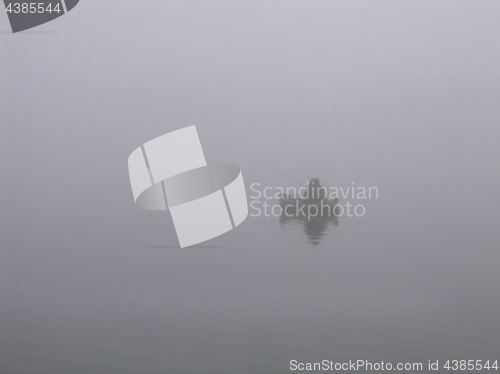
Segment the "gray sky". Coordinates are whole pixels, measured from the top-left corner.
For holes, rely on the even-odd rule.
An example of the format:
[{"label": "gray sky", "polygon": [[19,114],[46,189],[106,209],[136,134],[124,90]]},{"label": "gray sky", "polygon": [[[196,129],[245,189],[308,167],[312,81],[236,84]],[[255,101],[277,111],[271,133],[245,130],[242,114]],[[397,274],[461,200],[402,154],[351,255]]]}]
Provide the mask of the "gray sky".
[{"label": "gray sky", "polygon": [[[56,373],[47,361],[40,365],[30,359],[44,354],[58,362],[82,351],[95,356],[98,368],[107,361],[89,348],[102,340],[131,373],[142,364],[130,339],[143,343],[150,362],[149,372],[160,372],[169,361],[174,371],[183,367],[182,359],[193,353],[192,372],[202,372],[202,360],[210,356],[216,372],[247,372],[278,369],[296,354],[307,359],[330,349],[343,358],[353,354],[384,359],[386,351],[400,357],[428,358],[434,348],[441,355],[498,352],[499,343],[493,310],[497,310],[499,224],[500,100],[500,2],[490,1],[82,1],[70,14],[25,33],[11,35],[6,14],[0,14],[0,101],[2,193],[0,279],[0,355],[16,355],[9,368]],[[137,146],[166,132],[196,124],[208,162],[230,162],[241,166],[246,184],[290,185],[290,181],[259,164],[272,166],[303,182],[317,176],[325,186],[352,184],[379,187],[381,200],[369,202],[366,220],[341,220],[316,254],[308,248],[302,231],[281,233],[276,219],[249,219],[236,230],[207,244],[218,248],[184,252],[152,251],[150,247],[175,245],[177,239],[169,216],[137,210],[132,201],[126,158]],[[58,330],[69,334],[41,349],[48,336],[59,339]],[[332,330],[344,337],[343,343],[332,342]],[[149,344],[170,348],[158,354]],[[240,366],[246,351],[252,353],[246,365]],[[374,354],[370,345],[385,340]],[[233,363],[224,353],[229,350],[237,358]],[[469,343],[452,345],[468,336]],[[477,326],[466,315],[474,315]],[[326,317],[336,314],[335,323]]]}]

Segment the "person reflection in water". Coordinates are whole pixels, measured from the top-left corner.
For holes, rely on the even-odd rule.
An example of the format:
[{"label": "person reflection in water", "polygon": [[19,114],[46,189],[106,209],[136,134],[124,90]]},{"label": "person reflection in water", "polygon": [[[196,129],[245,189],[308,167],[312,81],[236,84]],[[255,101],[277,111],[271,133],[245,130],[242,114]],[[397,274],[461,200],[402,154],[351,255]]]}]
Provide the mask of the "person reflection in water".
[{"label": "person reflection in water", "polygon": [[288,216],[285,214],[280,215],[280,228],[283,230],[290,230],[292,225],[298,224],[302,225],[307,238],[308,243],[315,247],[322,242],[328,228],[332,223],[335,227],[339,225],[338,219],[335,215],[327,216],[320,216],[308,218],[301,215]]}]

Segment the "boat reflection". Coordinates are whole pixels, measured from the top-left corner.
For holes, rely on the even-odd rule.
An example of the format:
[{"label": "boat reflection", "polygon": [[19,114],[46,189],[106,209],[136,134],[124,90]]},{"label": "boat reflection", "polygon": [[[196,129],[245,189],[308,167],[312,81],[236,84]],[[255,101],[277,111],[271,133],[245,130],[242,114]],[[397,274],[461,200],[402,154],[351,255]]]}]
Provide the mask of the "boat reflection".
[{"label": "boat reflection", "polygon": [[289,230],[296,225],[302,225],[307,238],[308,243],[315,247],[321,243],[330,225],[338,226],[339,223],[337,215],[328,215],[312,217],[308,217],[302,214],[288,215],[283,212],[279,220],[281,230]]}]

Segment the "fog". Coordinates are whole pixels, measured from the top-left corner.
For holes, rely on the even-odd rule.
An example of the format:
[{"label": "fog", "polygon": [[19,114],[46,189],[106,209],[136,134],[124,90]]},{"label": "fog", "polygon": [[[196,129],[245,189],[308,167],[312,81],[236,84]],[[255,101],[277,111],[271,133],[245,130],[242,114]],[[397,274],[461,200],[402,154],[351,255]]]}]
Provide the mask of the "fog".
[{"label": "fog", "polygon": [[[362,360],[404,362],[463,359],[498,360],[500,337],[498,290],[500,286],[499,186],[500,138],[500,2],[435,1],[105,1],[85,0],[67,15],[29,31],[11,34],[6,13],[0,17],[1,230],[0,275],[0,373],[289,373],[291,359],[299,362]],[[360,201],[367,208],[364,217],[340,217],[319,227],[297,220],[252,216],[231,232],[194,247],[180,249],[169,213],[144,211],[134,205],[127,167],[127,156],[140,145],[167,132],[195,124],[208,162],[231,162],[241,167],[249,197],[252,182],[271,187],[295,186],[316,177],[325,186],[377,186],[380,198]]]}]

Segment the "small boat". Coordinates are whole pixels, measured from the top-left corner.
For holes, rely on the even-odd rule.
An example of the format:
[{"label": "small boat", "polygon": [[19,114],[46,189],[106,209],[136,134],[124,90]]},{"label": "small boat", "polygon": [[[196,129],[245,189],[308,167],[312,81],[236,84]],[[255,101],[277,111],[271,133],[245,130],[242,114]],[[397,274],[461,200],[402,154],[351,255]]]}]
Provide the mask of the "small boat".
[{"label": "small boat", "polygon": [[309,199],[298,197],[291,195],[283,194],[277,198],[283,210],[283,214],[290,216],[295,216],[304,215],[310,217],[330,217],[335,215],[334,209],[339,200],[338,197],[331,199],[327,198],[323,199]]}]

